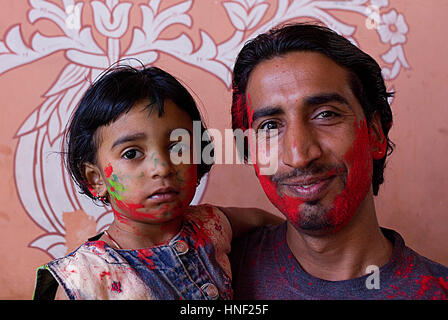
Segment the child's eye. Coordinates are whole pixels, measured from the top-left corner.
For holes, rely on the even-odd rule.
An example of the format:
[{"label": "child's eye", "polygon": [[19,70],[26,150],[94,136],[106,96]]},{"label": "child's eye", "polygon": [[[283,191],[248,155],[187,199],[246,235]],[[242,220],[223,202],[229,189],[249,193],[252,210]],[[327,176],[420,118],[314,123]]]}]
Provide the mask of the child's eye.
[{"label": "child's eye", "polygon": [[173,143],[169,148],[169,152],[180,154],[184,154],[183,153],[188,151],[189,150],[189,146],[183,143]]},{"label": "child's eye", "polygon": [[131,160],[142,156],[143,155],[142,152],[139,151],[135,149],[130,149],[123,153],[122,158],[124,158],[128,160]]}]

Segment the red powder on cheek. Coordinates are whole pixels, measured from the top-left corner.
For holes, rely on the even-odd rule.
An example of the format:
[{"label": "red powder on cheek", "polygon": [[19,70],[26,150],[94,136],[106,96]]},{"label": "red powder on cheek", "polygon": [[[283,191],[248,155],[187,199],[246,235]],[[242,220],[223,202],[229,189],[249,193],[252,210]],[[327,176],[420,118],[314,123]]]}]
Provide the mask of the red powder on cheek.
[{"label": "red powder on cheek", "polygon": [[298,225],[299,221],[299,208],[304,202],[298,198],[295,198],[287,196],[280,196],[278,190],[278,186],[267,177],[269,176],[260,175],[258,165],[254,164],[255,169],[261,185],[264,191],[269,199],[290,221],[296,225]]},{"label": "red powder on cheek", "polygon": [[371,175],[373,164],[370,149],[370,141],[366,122],[364,119],[356,129],[356,137],[352,147],[345,155],[346,164],[351,165],[347,179],[346,186],[342,193],[335,198],[334,207],[329,213],[333,223],[332,224],[337,227],[336,231],[341,229],[353,217],[362,201],[364,200],[370,188],[372,180]]},{"label": "red powder on cheek", "polygon": [[[304,203],[301,199],[285,196],[280,196],[278,190],[278,185],[272,182],[268,176],[260,175],[260,171],[258,166],[256,163],[254,153],[254,147],[256,147],[252,145],[252,140],[249,138],[250,156],[256,172],[256,174],[265,193],[271,202],[293,223],[297,225],[299,221],[299,214],[298,216],[299,206]],[[251,103],[250,96],[248,93],[248,98],[249,104],[246,105],[249,122],[249,137],[251,137],[252,133],[252,129],[253,115],[254,111],[250,109],[249,105]]]},{"label": "red powder on cheek", "polygon": [[[335,199],[333,203],[333,207],[327,214],[329,220],[335,228],[334,232],[340,230],[354,215],[370,189],[371,183],[371,175],[373,164],[370,148],[369,134],[365,120],[359,123],[355,123],[355,140],[353,145],[345,155],[344,158],[346,162],[350,167],[345,188]],[[304,202],[300,199],[278,194],[278,186],[267,176],[260,175],[259,167],[255,164],[254,166],[261,185],[264,191],[270,200],[294,225],[298,226],[300,221],[299,213],[300,207]]]},{"label": "red powder on cheek", "polygon": [[113,169],[110,163],[108,163],[108,164],[104,170],[104,171],[106,178],[108,178],[112,175],[113,171]]}]

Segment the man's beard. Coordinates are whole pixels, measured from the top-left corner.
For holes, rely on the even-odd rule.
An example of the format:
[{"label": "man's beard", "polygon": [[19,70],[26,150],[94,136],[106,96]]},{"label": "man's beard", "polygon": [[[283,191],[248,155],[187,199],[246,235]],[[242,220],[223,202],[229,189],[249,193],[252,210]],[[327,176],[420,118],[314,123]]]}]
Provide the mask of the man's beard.
[{"label": "man's beard", "polygon": [[[320,199],[310,201],[305,201],[297,207],[297,220],[296,227],[304,231],[314,232],[330,230],[334,228],[334,219],[330,213],[334,208],[334,203],[324,205]],[[278,187],[290,180],[295,179],[306,179],[307,177],[318,176],[325,176],[331,172],[335,173],[342,183],[341,193],[343,189],[345,189],[347,178],[347,168],[343,165],[326,165],[313,163],[303,169],[296,168],[287,173],[279,174],[281,173],[275,174],[272,178],[272,180]],[[283,198],[282,194],[278,195]]]}]

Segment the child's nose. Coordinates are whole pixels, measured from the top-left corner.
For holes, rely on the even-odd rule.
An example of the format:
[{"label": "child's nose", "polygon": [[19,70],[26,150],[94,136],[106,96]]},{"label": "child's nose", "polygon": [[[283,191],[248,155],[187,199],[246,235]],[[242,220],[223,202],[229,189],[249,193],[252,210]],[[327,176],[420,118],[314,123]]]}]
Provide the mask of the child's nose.
[{"label": "child's nose", "polygon": [[153,153],[153,154],[149,159],[149,166],[148,170],[150,170],[150,174],[152,178],[165,178],[169,176],[174,173],[173,166],[173,164],[171,163],[169,155],[160,152],[158,153]]}]

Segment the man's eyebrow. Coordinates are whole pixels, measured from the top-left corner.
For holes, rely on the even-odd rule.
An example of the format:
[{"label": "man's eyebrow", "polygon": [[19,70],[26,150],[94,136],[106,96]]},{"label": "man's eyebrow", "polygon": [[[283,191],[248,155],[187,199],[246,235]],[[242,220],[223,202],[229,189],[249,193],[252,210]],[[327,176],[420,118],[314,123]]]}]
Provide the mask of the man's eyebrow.
[{"label": "man's eyebrow", "polygon": [[306,97],[305,96],[304,102],[305,106],[316,106],[332,102],[337,102],[341,104],[343,104],[350,108],[351,108],[349,103],[348,100],[341,95],[337,93],[321,93],[323,94],[318,94]]},{"label": "man's eyebrow", "polygon": [[112,145],[111,149],[113,149],[117,146],[128,142],[142,139],[146,138],[146,134],[142,132],[138,133],[136,133],[123,136],[116,140]]},{"label": "man's eyebrow", "polygon": [[275,106],[267,106],[253,112],[252,121],[253,122],[260,118],[275,115],[279,115],[284,113],[284,112],[281,107]]}]

